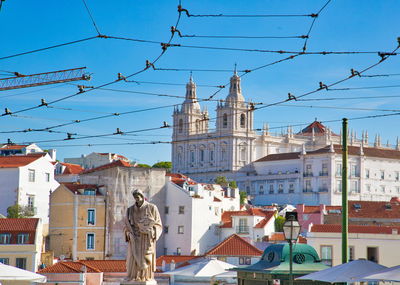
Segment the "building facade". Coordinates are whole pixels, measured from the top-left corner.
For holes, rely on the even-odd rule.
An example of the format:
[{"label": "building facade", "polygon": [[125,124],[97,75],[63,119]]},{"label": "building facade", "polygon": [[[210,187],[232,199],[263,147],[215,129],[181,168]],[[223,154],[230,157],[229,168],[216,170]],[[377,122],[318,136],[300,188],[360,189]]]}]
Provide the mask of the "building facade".
[{"label": "building facade", "polygon": [[240,199],[238,189],[234,189],[228,188],[224,189],[219,185],[197,183],[190,179],[182,175],[170,174],[171,181],[168,181],[165,188],[166,200],[164,209],[160,209],[165,217],[163,221],[164,227],[164,232],[162,237],[164,241],[164,254],[201,255],[214,246],[220,241],[219,232],[220,232],[219,225],[224,211],[231,210],[238,210],[240,206]]},{"label": "building facade", "polygon": [[59,184],[54,178],[54,167],[48,154],[40,153],[35,154],[6,156],[0,156],[0,178],[1,190],[0,213],[7,216],[7,207],[17,204],[21,206],[25,206],[29,208],[33,214],[33,217],[41,218],[43,223],[44,233],[46,233],[48,224],[49,200],[50,192],[57,188]]},{"label": "building facade", "polygon": [[4,264],[11,265],[23,269],[34,272],[38,270],[40,264],[40,260],[43,247],[42,226],[40,219],[36,218],[21,218],[15,219],[8,218],[4,219],[0,219],[0,262]]},{"label": "building facade", "polygon": [[105,226],[106,198],[104,194],[104,190],[96,185],[89,184],[67,183],[63,183],[50,195],[50,212],[49,235],[49,246],[56,257],[65,256],[63,257],[72,260],[78,260],[105,259]]},{"label": "building facade", "polygon": [[81,157],[75,158],[65,158],[64,161],[66,163],[79,165],[85,169],[90,169],[94,168],[114,162],[118,160],[125,161],[123,162],[129,163],[129,159],[128,159],[124,156],[114,153],[99,153],[93,152],[85,156],[82,153]]}]

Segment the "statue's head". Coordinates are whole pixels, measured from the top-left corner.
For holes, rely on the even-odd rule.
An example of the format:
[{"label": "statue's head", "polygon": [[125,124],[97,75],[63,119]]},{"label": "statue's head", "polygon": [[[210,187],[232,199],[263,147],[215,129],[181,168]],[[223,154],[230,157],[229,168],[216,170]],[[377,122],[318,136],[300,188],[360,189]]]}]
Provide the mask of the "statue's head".
[{"label": "statue's head", "polygon": [[132,194],[137,204],[141,205],[143,203],[144,199],[144,194],[141,190],[137,189],[134,189],[132,192]]}]

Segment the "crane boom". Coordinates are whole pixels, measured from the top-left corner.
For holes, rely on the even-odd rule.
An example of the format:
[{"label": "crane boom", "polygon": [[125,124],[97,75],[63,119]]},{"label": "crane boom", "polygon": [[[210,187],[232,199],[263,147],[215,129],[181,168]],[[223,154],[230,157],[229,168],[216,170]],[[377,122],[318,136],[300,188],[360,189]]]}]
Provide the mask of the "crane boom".
[{"label": "crane boom", "polygon": [[17,76],[8,78],[0,79],[0,91],[31,87],[60,83],[83,80],[90,80],[90,76],[84,73],[84,69],[87,67],[80,67],[76,68],[56,71],[27,75],[23,75],[16,72],[14,74]]}]

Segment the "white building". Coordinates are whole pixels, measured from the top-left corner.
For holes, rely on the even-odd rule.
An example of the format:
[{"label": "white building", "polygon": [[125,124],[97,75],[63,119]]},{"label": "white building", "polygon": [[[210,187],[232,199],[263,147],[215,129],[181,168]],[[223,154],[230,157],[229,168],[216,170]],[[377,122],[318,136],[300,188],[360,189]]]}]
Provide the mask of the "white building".
[{"label": "white building", "polygon": [[165,218],[163,222],[164,228],[163,239],[164,237],[164,254],[200,255],[204,253],[219,242],[219,225],[222,213],[228,210],[238,210],[240,206],[240,199],[238,189],[224,189],[219,185],[197,183],[182,175],[171,174],[171,180],[166,183],[165,191],[166,199],[164,211]]},{"label": "white building", "polygon": [[17,155],[24,155],[28,154],[33,153],[43,152],[44,151],[35,144],[25,145],[18,145],[10,143],[0,146],[0,156]]},{"label": "white building", "polygon": [[85,156],[82,153],[81,157],[75,158],[66,158],[65,157],[64,162],[72,164],[77,164],[84,168],[85,169],[90,169],[94,168],[114,162],[118,160],[120,160],[128,163],[131,161],[124,156],[114,153],[99,153],[93,152]]},{"label": "white building", "polygon": [[[390,226],[371,226],[349,225],[349,234],[348,238],[349,252],[349,259],[353,260],[362,258],[373,261],[388,267],[398,265],[398,255],[393,253],[400,247],[400,227]],[[312,225],[311,223],[307,237],[307,243],[315,248],[324,263],[328,265],[335,266],[341,264],[341,225]]]},{"label": "white building", "polygon": [[[218,103],[216,110],[216,124],[215,129],[210,130],[208,124],[209,116],[207,110],[201,110],[196,93],[196,86],[192,79],[186,86],[186,98],[181,107],[174,110],[173,117],[172,158],[173,172],[187,175],[198,181],[207,182],[212,182],[216,176],[222,175],[235,180],[242,176],[246,176],[249,171],[248,166],[251,162],[270,154],[300,151],[305,144],[307,150],[314,150],[330,144],[340,142],[340,135],[335,134],[328,128],[316,121],[298,133],[294,133],[293,128],[289,126],[286,134],[272,134],[267,124],[257,133],[253,125],[253,114],[254,104],[246,102],[241,90],[240,77],[235,73],[230,80],[229,93],[223,103]],[[356,139],[352,132],[352,143],[359,146],[361,141]],[[368,134],[363,134],[363,139],[368,140]]]},{"label": "white building", "polygon": [[[250,195],[254,197],[253,202],[257,205],[264,205],[273,203],[284,204],[296,204],[317,205],[321,204],[332,205],[341,205],[342,171],[342,153],[340,145],[330,145],[314,151],[307,151],[276,154],[269,155],[258,160],[253,163],[254,171],[242,180],[238,179],[239,188],[248,190]],[[392,197],[400,194],[400,151],[392,149],[377,147],[365,147],[349,146],[348,169],[348,186],[349,200],[370,201],[389,201]]]},{"label": "white building", "polygon": [[50,161],[50,157],[46,154],[40,154],[19,155],[11,156],[4,156],[0,157],[0,189],[1,193],[0,208],[0,213],[7,216],[7,208],[15,204],[26,206],[32,209],[35,214],[33,217],[41,218],[44,230],[48,224],[49,204],[49,194],[60,185],[54,180],[54,166]]},{"label": "white building", "polygon": [[243,238],[247,238],[253,242],[257,242],[262,241],[264,237],[268,237],[275,232],[275,217],[278,213],[274,210],[269,209],[265,210],[260,208],[250,208],[245,210],[239,211],[226,211],[222,214],[221,223],[220,230],[221,228],[221,241],[232,235],[236,234]]}]

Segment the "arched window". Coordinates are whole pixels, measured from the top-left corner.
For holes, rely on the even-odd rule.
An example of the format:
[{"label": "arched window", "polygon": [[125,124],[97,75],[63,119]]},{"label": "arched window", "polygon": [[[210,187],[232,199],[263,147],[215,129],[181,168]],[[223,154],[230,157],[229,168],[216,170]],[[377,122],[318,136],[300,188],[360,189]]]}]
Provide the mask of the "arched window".
[{"label": "arched window", "polygon": [[247,146],[244,142],[243,144],[241,144],[239,149],[240,153],[239,154],[240,161],[246,161],[247,159]]},{"label": "arched window", "polygon": [[183,120],[181,119],[179,119],[178,128],[178,132],[181,133],[182,133],[183,129]]},{"label": "arched window", "polygon": [[245,114],[241,114],[240,119],[240,126],[241,128],[245,128],[246,124],[246,118]]},{"label": "arched window", "polygon": [[200,121],[198,118],[195,123],[196,132],[199,132],[200,130]]},{"label": "arched window", "polygon": [[226,128],[228,124],[228,117],[226,113],[224,113],[223,116],[223,128]]},{"label": "arched window", "polygon": [[215,146],[212,142],[209,146],[209,161],[212,162],[213,162],[215,158],[214,155],[215,157],[215,151],[214,153],[215,147]]}]

